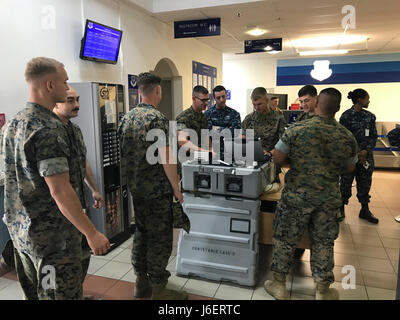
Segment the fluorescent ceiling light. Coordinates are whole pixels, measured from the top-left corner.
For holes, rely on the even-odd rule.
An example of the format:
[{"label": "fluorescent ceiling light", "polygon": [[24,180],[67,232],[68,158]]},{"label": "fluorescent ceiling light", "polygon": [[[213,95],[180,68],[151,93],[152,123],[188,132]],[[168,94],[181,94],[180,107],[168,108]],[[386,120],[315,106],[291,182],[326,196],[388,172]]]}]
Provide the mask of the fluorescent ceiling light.
[{"label": "fluorescent ceiling light", "polygon": [[299,54],[300,56],[304,56],[321,55],[329,55],[340,54],[344,54],[348,53],[348,50],[343,49],[340,49],[336,50],[323,50],[305,51],[300,51]]},{"label": "fluorescent ceiling light", "polygon": [[267,52],[270,54],[277,54],[281,52],[281,51],[272,50],[272,51]]},{"label": "fluorescent ceiling light", "polygon": [[345,45],[360,42],[367,40],[367,36],[353,35],[338,35],[336,36],[317,37],[300,39],[291,41],[291,45],[297,48],[306,47],[312,47],[310,48],[319,47],[327,47],[339,45]]},{"label": "fluorescent ceiling light", "polygon": [[254,36],[260,36],[266,33],[268,31],[263,29],[258,28],[254,28],[246,32],[248,34]]},{"label": "fluorescent ceiling light", "polygon": [[272,47],[268,45],[268,46],[265,47],[264,50],[269,51],[271,51],[273,48]]}]

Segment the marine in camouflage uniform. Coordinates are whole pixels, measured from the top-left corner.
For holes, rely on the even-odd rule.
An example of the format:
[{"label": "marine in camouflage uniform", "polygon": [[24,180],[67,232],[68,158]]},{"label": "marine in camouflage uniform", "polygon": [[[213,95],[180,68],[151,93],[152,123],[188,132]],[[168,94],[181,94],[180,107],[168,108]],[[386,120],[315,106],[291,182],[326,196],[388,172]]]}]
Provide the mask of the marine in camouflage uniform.
[{"label": "marine in camouflage uniform", "polygon": [[172,205],[173,191],[170,183],[163,169],[163,165],[159,163],[152,165],[146,161],[146,151],[154,142],[146,141],[146,134],[153,129],[160,129],[165,135],[166,140],[158,139],[162,146],[168,146],[169,126],[168,119],[152,105],[146,104],[140,104],[124,116],[119,126],[118,133],[120,138],[121,156],[126,165],[129,189],[133,198],[136,228],[132,251],[132,263],[136,274],[148,274],[152,286],[163,286],[167,283],[170,273],[166,268],[172,249],[173,236],[172,213]]},{"label": "marine in camouflage uniform", "polygon": [[254,137],[258,137],[261,138],[263,148],[267,151],[272,150],[285,130],[285,120],[282,114],[276,111],[269,110],[262,113],[256,111],[246,116],[242,123],[242,129],[245,134],[247,129],[254,129]]},{"label": "marine in camouflage uniform", "polygon": [[[295,123],[287,129],[275,147],[280,152],[285,154],[290,164],[290,169],[285,176],[285,185],[275,213],[273,225],[273,242],[274,246],[271,270],[279,274],[289,274],[295,249],[304,232],[308,229],[310,237],[311,254],[310,258],[312,274],[316,281],[329,284],[334,281],[333,269],[334,265],[333,254],[334,240],[338,237],[339,227],[341,199],[338,181],[341,173],[347,165],[353,166],[357,160],[356,154],[357,148],[356,141],[350,132],[342,126],[333,118],[317,115],[311,119]],[[336,90],[331,88],[326,90]]]},{"label": "marine in camouflage uniform", "polygon": [[[194,145],[186,142],[189,148],[195,149],[198,151],[205,151],[201,148],[202,142],[202,130],[208,130],[208,120],[203,112],[206,108],[209,100],[208,95],[208,91],[205,87],[201,86],[194,86],[192,94],[192,105],[188,108],[182,112],[176,117],[177,127],[178,133],[185,130],[190,129],[196,133],[197,137],[197,143]],[[181,164],[178,156],[178,174],[181,174]],[[187,156],[189,151],[188,149],[186,154]]]},{"label": "marine in camouflage uniform", "polygon": [[[26,108],[18,113],[6,126],[0,148],[1,153],[5,160],[5,218],[15,249],[16,271],[26,298],[30,300],[45,299],[82,299],[82,250],[81,245],[82,235],[75,226],[70,223],[59,210],[43,177],[65,172],[69,172],[70,182],[75,191],[81,190],[82,178],[78,160],[70,143],[68,135],[64,126],[54,113],[39,104],[27,103]],[[56,289],[49,289],[43,286],[49,274],[45,266],[51,266],[55,268]]]},{"label": "marine in camouflage uniform", "polygon": [[[352,185],[354,178],[356,179],[357,193],[357,197],[362,206],[362,212],[360,212],[360,218],[365,217],[365,219],[373,223],[378,223],[378,219],[371,214],[368,208],[368,204],[370,201],[370,196],[369,194],[371,186],[374,167],[373,151],[375,147],[377,139],[376,118],[374,114],[362,108],[358,111],[354,105],[350,109],[346,110],[341,116],[339,122],[350,131],[352,132],[358,144],[358,152],[362,151],[366,152],[366,160],[369,165],[367,168],[359,161],[356,166],[356,170],[350,174],[343,174],[340,183],[340,187],[342,196],[343,204],[348,204],[348,201],[352,194]],[[369,95],[368,97],[368,104],[369,102]]]},{"label": "marine in camouflage uniform", "polygon": [[[86,156],[87,150],[84,141],[82,133],[79,127],[75,124],[70,121],[65,126],[68,133],[69,141],[73,155],[79,162],[75,162],[75,166],[79,164],[79,168],[77,167],[72,169],[80,173],[81,184],[77,184],[77,189],[75,190],[79,198],[81,205],[83,209],[87,209],[87,203],[88,203],[86,190],[83,183],[86,175]],[[85,279],[89,267],[91,254],[90,249],[85,236],[81,235],[82,239],[82,284]]]},{"label": "marine in camouflage uniform", "polygon": [[[274,147],[285,130],[286,123],[283,115],[276,111],[270,110],[268,103],[267,91],[263,87],[258,87],[253,90],[251,97],[255,111],[252,113],[246,116],[242,123],[243,134],[246,134],[246,130],[250,129],[254,130],[254,138],[261,138],[262,146],[265,151],[270,152]],[[279,181],[279,174],[281,171],[281,166],[275,165],[276,170],[275,181]]]}]

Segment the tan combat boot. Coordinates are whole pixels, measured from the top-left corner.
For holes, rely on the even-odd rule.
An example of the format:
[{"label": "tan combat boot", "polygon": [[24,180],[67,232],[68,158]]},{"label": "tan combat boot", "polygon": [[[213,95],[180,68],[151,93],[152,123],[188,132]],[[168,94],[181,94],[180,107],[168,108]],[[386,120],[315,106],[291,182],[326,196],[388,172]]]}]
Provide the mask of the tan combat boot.
[{"label": "tan combat boot", "polygon": [[150,294],[151,290],[151,287],[149,281],[148,275],[145,273],[138,273],[137,276],[135,285],[134,296],[137,298],[142,298],[146,296],[146,294]]},{"label": "tan combat boot", "polygon": [[153,286],[151,299],[154,300],[187,300],[188,296],[186,292],[184,291],[177,291],[168,289],[164,286]]},{"label": "tan combat boot", "polygon": [[273,281],[269,280],[266,281],[264,285],[265,290],[271,295],[275,298],[279,300],[286,300],[290,297],[286,288],[286,275],[274,272],[273,274],[274,278],[274,280]]},{"label": "tan combat boot", "polygon": [[339,295],[338,291],[334,288],[329,288],[330,284],[319,282],[317,282],[316,285],[316,300],[337,300],[339,299]]}]

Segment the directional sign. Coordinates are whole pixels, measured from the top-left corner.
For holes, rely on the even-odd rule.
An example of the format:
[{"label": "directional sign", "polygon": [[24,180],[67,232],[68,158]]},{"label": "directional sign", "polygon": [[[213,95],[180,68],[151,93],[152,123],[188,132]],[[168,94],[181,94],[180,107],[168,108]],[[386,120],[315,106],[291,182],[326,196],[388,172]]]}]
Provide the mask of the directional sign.
[{"label": "directional sign", "polygon": [[276,51],[282,51],[282,38],[276,38],[274,39],[265,39],[251,40],[247,40],[244,42],[245,48],[245,53],[263,52]]},{"label": "directional sign", "polygon": [[221,34],[220,18],[213,19],[194,20],[180,21],[174,21],[174,35],[175,39],[180,38],[202,37],[207,36],[217,36]]}]

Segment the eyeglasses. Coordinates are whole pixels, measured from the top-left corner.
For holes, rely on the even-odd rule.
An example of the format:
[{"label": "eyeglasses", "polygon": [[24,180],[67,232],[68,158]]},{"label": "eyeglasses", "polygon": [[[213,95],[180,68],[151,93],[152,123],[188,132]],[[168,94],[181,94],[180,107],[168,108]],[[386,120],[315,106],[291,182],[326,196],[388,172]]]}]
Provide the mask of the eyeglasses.
[{"label": "eyeglasses", "polygon": [[196,98],[204,103],[208,103],[210,100],[209,98],[201,99],[199,97],[195,96],[193,97]]}]

